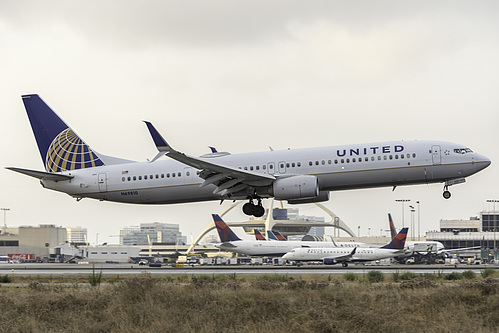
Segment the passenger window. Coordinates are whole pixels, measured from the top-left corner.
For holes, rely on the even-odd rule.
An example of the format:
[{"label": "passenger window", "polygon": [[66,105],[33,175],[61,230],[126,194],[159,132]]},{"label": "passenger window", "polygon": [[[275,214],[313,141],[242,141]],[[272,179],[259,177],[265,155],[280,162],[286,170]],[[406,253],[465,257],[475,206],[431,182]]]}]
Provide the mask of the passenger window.
[{"label": "passenger window", "polygon": [[319,165],[319,161],[317,161],[314,163],[318,166]]},{"label": "passenger window", "polygon": [[150,175],[150,179],[153,179],[153,175]]},{"label": "passenger window", "polygon": [[352,158],[352,162],[356,162],[356,158]]},{"label": "passenger window", "polygon": [[148,178],[147,174],[146,176],[145,174],[144,179],[147,180]]},{"label": "passenger window", "polygon": [[136,176],[133,176],[133,180],[136,181],[137,177],[136,179]]},{"label": "passenger window", "polygon": [[350,163],[350,159],[348,157],[346,160],[346,163]]},{"label": "passenger window", "polygon": [[272,164],[268,167],[271,169],[273,169],[273,164]]},{"label": "passenger window", "polygon": [[253,171],[253,166],[250,166],[250,170]]},{"label": "passenger window", "polygon": [[264,170],[266,170],[266,165],[263,165],[262,168]]},{"label": "passenger window", "polygon": [[322,160],[322,165],[325,165],[325,160]]},{"label": "passenger window", "polygon": [[404,159],[404,154],[401,154],[400,157],[402,159]]},{"label": "passenger window", "polygon": [[167,178],[170,178],[170,174],[168,172],[166,175]]},{"label": "passenger window", "polygon": [[416,153],[414,153],[412,154],[413,158],[416,158]]},{"label": "passenger window", "polygon": [[392,160],[393,159],[393,155],[389,155],[389,159]]},{"label": "passenger window", "polygon": [[130,181],[131,181],[131,177],[128,177],[127,180]]},{"label": "passenger window", "polygon": [[341,159],[341,163],[343,164],[344,163],[344,159]]},{"label": "passenger window", "polygon": [[245,165],[244,170],[248,170],[248,167],[246,166]]},{"label": "passenger window", "polygon": [[301,162],[298,162],[297,165],[297,167],[301,167]]},{"label": "passenger window", "polygon": [[411,157],[410,154],[407,154],[407,158],[410,158]]},{"label": "passenger window", "polygon": [[124,182],[125,181],[125,177],[122,177],[122,181]]},{"label": "passenger window", "polygon": [[186,172],[186,176],[190,176],[190,172],[188,172],[190,171]]},{"label": "passenger window", "polygon": [[338,164],[338,160],[336,158],[334,161],[335,164]]},{"label": "passenger window", "polygon": [[161,178],[165,178],[165,175],[163,174],[161,174]]},{"label": "passenger window", "polygon": [[381,161],[381,156],[378,156],[378,160]]},{"label": "passenger window", "polygon": [[328,160],[328,164],[331,165],[332,163],[332,161],[330,160]]},{"label": "passenger window", "polygon": [[258,166],[256,166],[256,170],[259,170],[261,168]]},{"label": "passenger window", "polygon": [[181,172],[179,172],[178,175],[178,177],[181,177]]},{"label": "passenger window", "polygon": [[142,176],[139,176],[139,180],[142,180]]},{"label": "passenger window", "polygon": [[387,160],[387,156],[385,154],[383,158],[385,159],[383,160]]},{"label": "passenger window", "polygon": [[397,155],[395,155],[395,159],[398,159],[400,157]]},{"label": "passenger window", "polygon": [[309,166],[312,166],[313,165],[312,161],[309,161]]},{"label": "passenger window", "polygon": [[289,168],[290,166],[290,164],[288,163],[286,163],[286,167]]}]

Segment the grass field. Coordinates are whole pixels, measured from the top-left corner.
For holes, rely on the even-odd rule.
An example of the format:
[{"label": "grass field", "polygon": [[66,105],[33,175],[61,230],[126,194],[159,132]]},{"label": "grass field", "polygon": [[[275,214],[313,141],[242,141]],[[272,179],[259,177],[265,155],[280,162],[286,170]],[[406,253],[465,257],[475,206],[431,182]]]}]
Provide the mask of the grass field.
[{"label": "grass field", "polygon": [[0,332],[288,332],[499,332],[499,275],[494,271],[487,271],[480,276],[469,272],[452,276],[441,274],[391,274],[371,273],[364,275],[293,277],[278,275],[266,275],[244,278],[233,275],[154,277],[146,274],[132,277],[99,277],[98,272],[91,277],[81,276],[39,277],[4,276],[0,277]]}]

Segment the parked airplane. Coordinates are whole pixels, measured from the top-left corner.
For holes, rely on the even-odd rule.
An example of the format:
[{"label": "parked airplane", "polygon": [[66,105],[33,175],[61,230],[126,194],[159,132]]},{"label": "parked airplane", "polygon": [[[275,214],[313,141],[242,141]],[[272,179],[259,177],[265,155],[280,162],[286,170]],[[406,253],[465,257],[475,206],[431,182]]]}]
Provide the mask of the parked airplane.
[{"label": "parked airplane", "polygon": [[350,247],[352,246],[356,247],[367,246],[363,243],[357,243],[345,242],[341,243],[306,241],[272,241],[250,240],[241,240],[222,219],[218,214],[212,214],[213,219],[220,237],[221,243],[215,245],[216,247],[226,251],[234,252],[245,255],[254,256],[281,256],[290,251],[298,247],[309,248],[332,248],[338,246]]},{"label": "parked airplane", "polygon": [[[68,194],[78,200],[85,198],[137,204],[168,204],[218,200],[249,200],[243,207],[244,214],[260,217],[264,214],[262,199],[272,197],[295,204],[329,201],[329,191],[419,184],[444,182],[444,198],[450,198],[449,186],[464,182],[465,178],[486,168],[490,163],[489,159],[459,144],[437,141],[400,141],[286,150],[239,154],[232,154],[212,149],[212,153],[197,157],[187,155],[172,148],[148,121],[146,124],[159,152],[151,162],[136,162],[107,156],[94,151],[37,95],[23,95],[22,97],[46,171],[40,171],[9,167],[7,168],[39,179],[43,187]],[[164,155],[168,156],[170,160],[157,160]]]},{"label": "parked airplane", "polygon": [[254,233],[256,240],[265,241],[266,239],[262,233],[257,229],[254,229]]},{"label": "parked airplane", "polygon": [[337,263],[341,263],[343,267],[347,267],[349,262],[361,262],[377,260],[396,257],[404,253],[404,249],[408,228],[403,228],[392,240],[390,243],[380,248],[360,248],[356,247],[342,248],[296,248],[285,254],[282,258],[291,261],[322,261],[326,265],[333,265]]},{"label": "parked airplane", "polygon": [[281,241],[287,241],[287,238],[283,236],[280,232],[276,230],[277,231],[273,231],[273,232],[278,240]]},{"label": "parked airplane", "polygon": [[[444,246],[441,242],[435,241],[406,241],[406,256],[410,256],[416,253],[422,254],[424,255],[428,253],[436,253],[444,250]],[[390,229],[392,238],[397,234],[396,228],[395,228],[391,214],[388,214],[389,220]]]}]

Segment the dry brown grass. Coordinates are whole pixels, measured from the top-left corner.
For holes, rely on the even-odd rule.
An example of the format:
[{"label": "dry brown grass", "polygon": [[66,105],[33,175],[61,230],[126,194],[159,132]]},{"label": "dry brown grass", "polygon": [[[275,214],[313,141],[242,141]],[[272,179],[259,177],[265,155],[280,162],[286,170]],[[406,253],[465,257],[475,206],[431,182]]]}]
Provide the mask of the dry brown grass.
[{"label": "dry brown grass", "polygon": [[13,278],[13,283],[0,286],[0,332],[260,332],[416,332],[497,332],[499,327],[499,279],[493,278],[446,282],[419,278],[408,281],[370,284],[364,280],[348,282],[340,277],[289,278],[268,276],[242,279],[235,276],[157,277],[143,275],[138,277],[118,278],[105,278],[101,287],[90,287],[85,282],[87,277],[41,278]]}]

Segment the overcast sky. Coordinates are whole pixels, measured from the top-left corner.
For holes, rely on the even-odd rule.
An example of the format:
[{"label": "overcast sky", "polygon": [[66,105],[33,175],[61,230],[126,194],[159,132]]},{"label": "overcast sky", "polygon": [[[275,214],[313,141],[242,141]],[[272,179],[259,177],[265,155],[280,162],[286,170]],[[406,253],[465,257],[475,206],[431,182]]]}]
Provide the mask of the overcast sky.
[{"label": "overcast sky", "polygon": [[[234,153],[280,149],[395,140],[430,139],[460,143],[492,159],[492,165],[463,184],[451,187],[452,199],[443,200],[441,184],[405,187],[333,192],[326,206],[341,217],[353,230],[378,235],[387,227],[387,213],[392,212],[398,228],[402,227],[401,204],[394,201],[403,198],[421,202],[422,230],[438,230],[440,219],[466,219],[492,207],[485,200],[499,199],[498,152],[499,98],[499,3],[495,1],[279,1],[81,1],[0,1],[0,133],[1,165],[43,170],[43,165],[21,99],[22,94],[37,93],[95,150],[104,154],[141,161],[154,157],[156,150],[142,120],[151,120],[172,146],[191,155],[208,153],[208,145]],[[67,195],[43,189],[35,179],[2,169],[0,173],[0,207],[8,207],[7,224],[11,226],[46,224],[87,227],[90,241],[117,242],[120,227],[153,221],[178,223],[184,235],[195,237],[211,220],[210,213],[219,213],[231,204],[214,202],[163,206],[136,206],[85,199],[78,203]],[[303,214],[323,216],[322,212],[310,205],[298,206]],[[228,221],[240,221],[246,219],[239,209],[225,216]],[[406,207],[406,226],[410,217]]]}]

